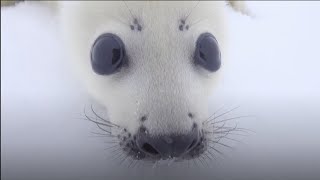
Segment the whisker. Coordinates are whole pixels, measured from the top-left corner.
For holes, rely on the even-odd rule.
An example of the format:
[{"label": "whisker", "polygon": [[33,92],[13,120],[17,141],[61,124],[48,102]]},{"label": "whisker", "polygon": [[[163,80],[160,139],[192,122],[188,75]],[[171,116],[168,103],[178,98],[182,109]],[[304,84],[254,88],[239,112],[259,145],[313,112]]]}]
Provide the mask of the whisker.
[{"label": "whisker", "polygon": [[100,123],[93,120],[87,119],[83,118],[85,119],[81,119],[83,120],[90,121],[96,124],[97,125],[101,126],[99,127],[103,126],[111,128],[112,128],[114,127],[103,123]]},{"label": "whisker", "polygon": [[102,120],[103,121],[110,124],[115,126],[118,127],[120,127],[118,125],[111,122],[103,118],[95,112],[92,105],[91,104],[91,109],[95,116],[96,116]]},{"label": "whisker", "polygon": [[209,156],[208,155],[206,151],[204,154],[209,160],[213,161],[213,159]]},{"label": "whisker", "polygon": [[[252,133],[257,133],[254,131],[249,129],[243,128],[239,128],[227,127],[224,127],[220,128],[220,129],[225,130],[230,130],[236,132],[240,132],[249,133],[247,134]],[[214,129],[213,131],[218,130],[220,130],[218,129]]]},{"label": "whisker", "polygon": [[209,20],[206,18],[202,19],[201,19],[189,25],[189,29],[190,28],[199,23],[205,20]]},{"label": "whisker", "polygon": [[118,141],[105,141],[105,143],[111,144],[118,143],[120,142]]},{"label": "whisker", "polygon": [[214,160],[216,160],[215,156],[211,151],[207,151]]},{"label": "whisker", "polygon": [[133,163],[135,160],[134,159],[130,157],[130,161],[131,160],[128,166],[128,168],[132,167],[130,166],[134,164]]},{"label": "whisker", "polygon": [[218,118],[223,116],[239,108],[241,106],[238,106],[234,108],[221,114],[217,116],[213,119],[212,119],[209,121],[207,122],[209,122],[213,120],[218,119]]},{"label": "whisker", "polygon": [[242,128],[232,127],[224,126],[226,127],[219,127],[213,128],[212,132],[220,132],[217,130],[224,131],[240,131],[247,132],[246,129]]},{"label": "whisker", "polygon": [[93,112],[95,116],[106,122],[110,123],[111,122],[103,118],[94,111],[93,106],[91,103],[91,107],[90,105],[92,112]]},{"label": "whisker", "polygon": [[90,138],[110,138],[110,136],[87,136]]},{"label": "whisker", "polygon": [[228,121],[236,119],[245,118],[255,117],[253,116],[247,115],[249,116],[240,116],[231,118],[225,119],[211,123],[211,124],[215,124]]},{"label": "whisker", "polygon": [[128,157],[128,155],[127,155],[120,161],[119,165],[121,165]]},{"label": "whisker", "polygon": [[121,154],[112,160],[115,162],[117,162],[118,165],[121,165],[119,164],[122,159],[125,158],[126,155],[122,154]]},{"label": "whisker", "polygon": [[226,126],[225,128],[226,122],[225,122],[220,126],[215,126],[215,124],[213,124],[213,131],[214,131],[227,128]]},{"label": "whisker", "polygon": [[[229,133],[229,135],[241,136],[245,137],[249,136],[248,135],[236,133],[231,133],[233,132]],[[218,134],[226,134],[224,133],[215,133]]]},{"label": "whisker", "polygon": [[224,136],[219,136],[221,137],[217,137],[221,139],[226,139],[239,143],[244,143],[236,139],[231,138]]},{"label": "whisker", "polygon": [[232,126],[233,127],[229,126],[226,126],[226,123],[222,124],[224,125],[218,126],[214,125],[212,129],[214,131],[220,130],[223,129],[224,130],[233,129],[236,127]]},{"label": "whisker", "polygon": [[199,166],[195,159],[193,157],[193,162],[198,169],[199,167]]},{"label": "whisker", "polygon": [[206,167],[209,167],[209,164],[204,156],[204,154],[201,156],[206,165]]},{"label": "whisker", "polygon": [[[216,153],[224,157],[225,156],[222,150],[223,148],[227,148],[232,150],[236,149],[231,145],[235,142],[242,143],[239,137],[235,138],[233,137],[240,136],[247,136],[251,134],[249,133],[254,131],[247,129],[238,127],[237,119],[255,117],[250,115],[242,116],[230,117],[228,114],[234,111],[241,106],[236,106],[229,110],[223,111],[216,115],[216,112],[212,115],[205,121],[202,123],[204,124],[203,133],[208,134],[207,142],[207,149],[203,156],[207,158],[204,159],[216,160]],[[233,119],[235,121],[235,125],[231,125]],[[219,111],[223,108],[219,108],[218,111]]]},{"label": "whisker", "polygon": [[[126,26],[130,26],[130,23],[126,22],[122,19],[121,19],[117,16],[109,16],[116,20],[120,22],[121,23]],[[126,20],[129,18],[125,18]]]},{"label": "whisker", "polygon": [[184,21],[188,21],[187,20],[189,17],[199,4],[200,2],[200,0],[199,0],[196,5],[192,8],[184,20]]},{"label": "whisker", "polygon": [[[237,128],[238,129],[224,129],[228,131],[229,130],[233,132],[239,132],[243,133],[250,134],[251,131],[249,130]],[[219,132],[219,131],[218,130],[218,132]]]},{"label": "whisker", "polygon": [[[116,149],[110,152],[111,153],[115,153],[117,154],[113,154],[115,155],[119,154],[120,151],[121,154],[122,152],[121,148],[118,144],[119,147]],[[115,152],[117,152],[118,150],[118,153]]]},{"label": "whisker", "polygon": [[124,3],[130,14],[133,19],[135,19],[135,17],[132,12],[128,5],[127,5],[126,1],[123,0]]},{"label": "whisker", "polygon": [[224,154],[220,151],[213,147],[209,145],[207,146],[211,149],[212,149],[221,155],[224,156]]},{"label": "whisker", "polygon": [[[240,132],[249,133],[243,129],[237,128],[237,123],[235,127],[223,127],[224,125],[222,127],[218,127],[218,129],[213,129],[212,133],[215,134],[223,133],[236,132]],[[209,133],[211,132],[205,131],[205,133]],[[221,131],[216,131],[219,130],[220,130],[221,128]]]},{"label": "whisker", "polygon": [[[83,117],[78,117],[75,119],[83,120],[87,120],[87,117],[85,116]],[[94,119],[94,117],[87,116],[91,119]]]},{"label": "whisker", "polygon": [[82,118],[76,118],[82,120],[87,120],[94,121],[94,123],[97,122],[106,126],[111,126],[111,127],[114,125],[107,124],[93,120],[93,117],[87,116],[86,116]]},{"label": "whisker", "polygon": [[231,134],[229,133],[232,131],[229,131],[226,133],[222,136],[221,135],[219,139],[218,137],[218,142],[220,142],[220,140],[224,137],[226,137]]},{"label": "whisker", "polygon": [[[232,131],[236,129],[237,125],[234,127],[230,127],[232,128],[227,127],[223,127],[223,126],[218,128],[218,129],[213,128],[213,130],[211,131],[204,131],[204,133],[214,133],[212,134],[216,133],[227,132],[225,133]],[[221,131],[218,131],[219,130]]]},{"label": "whisker", "polygon": [[108,134],[101,133],[91,132],[92,133],[96,135],[99,135],[107,137],[113,137],[114,138],[118,136],[113,135],[108,133]]},{"label": "whisker", "polygon": [[[240,128],[236,127],[239,125],[237,124],[236,123],[235,127],[225,127],[225,121],[223,125],[224,126],[220,126],[213,128],[212,132],[223,132],[223,131],[230,132],[228,131],[232,132],[230,131],[235,132],[241,132],[249,134],[249,132],[254,133],[256,132],[245,128]],[[222,130],[222,131],[218,131],[218,130]]]},{"label": "whisker", "polygon": [[219,139],[218,141],[208,140],[211,142],[215,144],[218,144],[223,146],[234,150],[234,148],[230,146],[223,143],[218,142],[221,140]]},{"label": "whisker", "polygon": [[224,105],[222,106],[215,111],[210,117],[209,115],[209,119],[208,117],[204,122],[203,120],[203,124],[204,124],[214,116],[215,116],[216,112],[217,114],[222,108],[223,110]]},{"label": "whisker", "polygon": [[114,127],[111,125],[103,123],[93,120],[90,118],[85,114],[85,115],[87,119],[85,119],[100,125],[110,127]]},{"label": "whisker", "polygon": [[96,124],[99,128],[105,132],[107,132],[111,134],[111,132],[106,130],[107,129],[105,129],[100,126],[105,126],[110,128],[114,127],[112,126],[101,123],[88,119],[86,120],[90,121],[96,123]]},{"label": "whisker", "polygon": [[[118,125],[112,124],[111,124],[107,122],[105,123],[100,122],[96,120],[93,120],[93,118],[89,117],[86,112],[85,107],[84,110],[84,116],[87,118],[83,118],[83,120],[87,120],[92,122],[96,124],[98,128],[105,132],[106,132],[111,135],[112,135],[112,133],[104,128],[100,127],[102,126],[112,128],[116,127]],[[93,107],[92,109],[93,111],[96,115],[96,117],[100,117],[98,118],[103,119],[94,112]],[[119,127],[118,127],[116,128],[121,128]],[[107,123],[108,123],[109,124],[105,124]]]},{"label": "whisker", "polygon": [[[114,148],[120,145],[117,144],[112,146],[111,146],[104,149],[105,150],[109,150]],[[119,150],[121,149],[119,148],[118,148]]]},{"label": "whisker", "polygon": [[133,167],[134,168],[139,164],[139,160],[135,160],[135,164],[134,162]]},{"label": "whisker", "polygon": [[231,132],[240,132],[250,134],[248,132],[235,129],[230,129],[230,130],[216,131],[215,131],[212,133],[219,134]]},{"label": "whisker", "polygon": [[205,165],[201,159],[202,156],[199,156],[197,159],[199,160],[203,167],[205,167]]},{"label": "whisker", "polygon": [[108,156],[108,160],[110,160],[110,162],[114,162],[116,158],[122,155],[122,153],[118,153],[122,151],[116,151],[115,153],[111,154]]},{"label": "whisker", "polygon": [[111,136],[112,134],[112,132],[107,130],[103,128],[98,124],[96,124],[98,128],[105,132],[110,134]]}]

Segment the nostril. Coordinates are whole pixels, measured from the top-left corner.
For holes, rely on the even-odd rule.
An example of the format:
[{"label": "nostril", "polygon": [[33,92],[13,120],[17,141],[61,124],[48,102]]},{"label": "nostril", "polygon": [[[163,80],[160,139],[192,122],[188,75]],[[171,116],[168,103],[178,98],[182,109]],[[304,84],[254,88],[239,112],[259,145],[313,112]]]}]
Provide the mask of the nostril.
[{"label": "nostril", "polygon": [[193,118],[194,116],[190,111],[188,114],[189,118]]},{"label": "nostril", "polygon": [[157,150],[148,143],[144,143],[142,147],[143,150],[148,153],[154,155],[158,155],[159,153]]},{"label": "nostril", "polygon": [[142,152],[151,158],[157,158],[161,157],[162,159],[166,159],[170,157],[179,157],[196,149],[200,139],[198,126],[195,122],[192,127],[191,132],[184,134],[174,134],[154,135],[149,133],[145,126],[141,126],[138,131],[138,133],[133,137],[136,137],[136,140],[134,140],[139,151]]}]

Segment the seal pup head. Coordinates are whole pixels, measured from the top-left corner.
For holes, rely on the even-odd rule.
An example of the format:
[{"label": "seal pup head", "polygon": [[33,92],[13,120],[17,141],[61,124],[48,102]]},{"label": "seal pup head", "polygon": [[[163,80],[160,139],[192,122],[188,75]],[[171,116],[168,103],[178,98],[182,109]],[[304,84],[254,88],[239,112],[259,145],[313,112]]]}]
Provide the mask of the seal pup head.
[{"label": "seal pup head", "polygon": [[119,1],[73,2],[62,2],[60,15],[65,43],[74,67],[78,70],[81,77],[91,95],[107,109],[109,121],[107,124],[124,129],[118,133],[120,144],[124,152],[136,159],[148,159],[155,160],[172,158],[188,159],[198,157],[206,150],[207,144],[204,122],[208,117],[208,97],[215,85],[223,59],[225,48],[226,31],[225,22],[225,9],[226,3],[222,1],[196,1],[174,2],[146,1],[130,2]]}]

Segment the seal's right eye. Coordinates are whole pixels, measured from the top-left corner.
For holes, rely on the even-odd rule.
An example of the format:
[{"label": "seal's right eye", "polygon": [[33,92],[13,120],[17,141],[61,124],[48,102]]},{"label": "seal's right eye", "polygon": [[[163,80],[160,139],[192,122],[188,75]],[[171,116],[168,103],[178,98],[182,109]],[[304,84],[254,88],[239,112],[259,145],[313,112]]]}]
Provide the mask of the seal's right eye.
[{"label": "seal's right eye", "polygon": [[110,33],[106,33],[108,34],[103,34],[98,37],[94,43],[91,50],[91,62],[92,68],[94,72],[100,75],[110,75],[116,73],[121,67],[125,62],[126,59],[124,43],[122,41],[118,36]]}]

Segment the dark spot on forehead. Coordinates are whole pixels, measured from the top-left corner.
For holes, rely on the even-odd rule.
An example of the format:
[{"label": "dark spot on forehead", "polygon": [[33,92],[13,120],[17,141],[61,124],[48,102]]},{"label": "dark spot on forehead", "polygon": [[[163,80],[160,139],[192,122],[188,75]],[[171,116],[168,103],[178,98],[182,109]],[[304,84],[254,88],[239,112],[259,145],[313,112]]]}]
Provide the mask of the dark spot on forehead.
[{"label": "dark spot on forehead", "polygon": [[143,123],[146,119],[147,121],[147,117],[145,116],[142,116],[140,119]]},{"label": "dark spot on forehead", "polygon": [[142,27],[139,23],[137,29],[139,30],[137,31],[142,31]]},{"label": "dark spot on forehead", "polygon": [[179,30],[182,31],[183,31],[183,25],[181,25],[183,24],[179,25]]},{"label": "dark spot on forehead", "polygon": [[133,26],[131,23],[130,28],[131,30],[135,30],[142,31],[142,27],[137,18],[136,17],[133,21]]},{"label": "dark spot on forehead", "polygon": [[189,29],[189,25],[186,24],[186,20],[185,19],[181,19],[179,22],[179,30],[181,31],[188,30]]},{"label": "dark spot on forehead", "polygon": [[134,24],[138,24],[138,20],[135,18],[133,22]]}]

